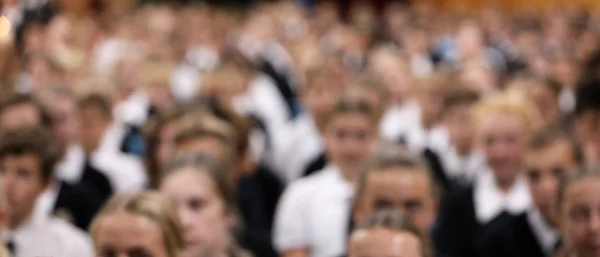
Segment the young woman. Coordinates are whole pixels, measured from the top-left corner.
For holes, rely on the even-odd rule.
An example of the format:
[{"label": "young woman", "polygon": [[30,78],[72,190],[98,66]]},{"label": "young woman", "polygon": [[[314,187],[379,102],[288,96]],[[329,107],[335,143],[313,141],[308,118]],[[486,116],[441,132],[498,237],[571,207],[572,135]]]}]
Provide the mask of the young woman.
[{"label": "young woman", "polygon": [[476,139],[484,154],[487,168],[484,168],[476,178],[473,186],[447,197],[446,206],[442,207],[435,237],[436,248],[442,255],[467,257],[479,255],[476,246],[480,244],[480,234],[485,226],[493,222],[502,222],[511,215],[519,215],[531,207],[531,199],[525,178],[521,174],[523,170],[524,155],[528,136],[538,123],[538,117],[530,106],[521,98],[508,95],[496,95],[488,98],[476,106],[473,112],[475,124]]},{"label": "young woman", "polygon": [[151,257],[177,257],[184,245],[182,229],[174,207],[157,193],[141,192],[133,194],[116,196],[112,198],[92,223],[91,232],[97,257],[125,256],[130,257],[142,256]]},{"label": "young woman", "polygon": [[354,192],[354,185],[358,178],[359,170],[367,158],[371,155],[377,133],[378,116],[368,104],[358,101],[342,100],[331,111],[323,130],[323,134],[329,165],[317,173],[292,183],[284,193],[277,209],[275,218],[274,243],[281,256],[313,256],[317,257],[334,256],[340,256],[345,252],[349,213]]},{"label": "young woman", "polygon": [[214,159],[204,155],[191,154],[178,157],[171,163],[160,185],[160,192],[176,205],[184,229],[183,233],[186,246],[179,257],[241,257],[248,255],[238,247],[231,232],[237,222],[237,206],[235,194],[229,177],[228,170],[218,165]]},{"label": "young woman", "polygon": [[572,257],[596,257],[600,256],[600,169],[596,166],[584,168],[572,174],[564,180],[559,188],[558,203],[558,212],[563,238],[563,253],[557,256]]}]

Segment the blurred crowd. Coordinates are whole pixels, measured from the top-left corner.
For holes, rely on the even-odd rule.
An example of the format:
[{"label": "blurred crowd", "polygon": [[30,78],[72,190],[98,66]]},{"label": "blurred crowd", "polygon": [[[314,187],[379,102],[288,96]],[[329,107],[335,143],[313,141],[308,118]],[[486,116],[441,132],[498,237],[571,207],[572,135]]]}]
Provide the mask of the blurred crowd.
[{"label": "blurred crowd", "polygon": [[442,9],[415,1],[271,1],[3,0],[0,11],[0,33],[10,26],[10,33],[0,36],[0,224],[4,248],[0,247],[0,256],[109,257],[479,257],[600,257],[600,168],[594,165],[600,161],[600,13],[575,5],[508,12],[491,6],[471,11]]}]

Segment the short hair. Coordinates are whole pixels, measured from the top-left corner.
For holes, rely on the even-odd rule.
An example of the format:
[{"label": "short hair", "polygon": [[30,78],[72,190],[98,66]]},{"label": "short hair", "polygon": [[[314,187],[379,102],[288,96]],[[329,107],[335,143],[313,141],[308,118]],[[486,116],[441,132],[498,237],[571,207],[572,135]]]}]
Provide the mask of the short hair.
[{"label": "short hair", "polygon": [[37,156],[39,160],[40,169],[42,180],[45,182],[49,182],[53,175],[55,165],[58,161],[59,147],[53,142],[51,134],[46,128],[36,126],[9,130],[5,131],[0,134],[0,160],[9,156],[21,156],[27,154],[32,154]]},{"label": "short hair", "polygon": [[373,107],[363,101],[353,99],[343,98],[333,107],[333,109],[329,111],[327,115],[327,119],[324,119],[329,123],[336,117],[340,115],[347,114],[358,114],[362,115],[368,119],[373,122],[378,122],[379,116],[373,108]]},{"label": "short hair", "polygon": [[558,196],[557,198],[559,209],[560,210],[564,204],[566,192],[571,185],[575,183],[590,177],[600,179],[600,166],[596,165],[588,165],[586,166],[582,166],[578,168],[573,172],[565,176],[561,181],[558,191]]},{"label": "short hair", "polygon": [[473,110],[473,116],[476,123],[480,123],[486,117],[491,113],[496,112],[510,115],[521,119],[526,127],[528,134],[540,127],[541,121],[540,115],[532,104],[524,100],[523,98],[508,94],[499,93],[499,94],[487,97],[482,101],[477,104]]},{"label": "short hair", "polygon": [[364,168],[360,175],[355,199],[355,203],[362,200],[367,189],[367,183],[369,175],[379,172],[384,169],[397,168],[401,168],[424,174],[428,179],[430,183],[430,192],[435,201],[439,202],[441,195],[440,187],[434,177],[433,173],[428,164],[422,157],[414,153],[404,146],[394,143],[384,143],[384,144]]},{"label": "short hair", "polygon": [[591,78],[589,79],[583,79],[576,89],[576,104],[575,113],[578,117],[589,111],[600,111],[600,78]]},{"label": "short hair", "polygon": [[420,230],[408,216],[398,211],[386,209],[387,210],[379,210],[374,213],[362,224],[361,223],[356,230],[387,229],[399,232],[406,232],[416,237],[420,242],[422,257],[432,257],[433,253],[430,238]]},{"label": "short hair", "polygon": [[451,88],[444,91],[444,110],[446,111],[460,105],[472,105],[478,102],[480,97],[475,91],[468,89],[464,87],[459,87],[455,88]]},{"label": "short hair", "polygon": [[206,137],[218,139],[226,146],[228,157],[235,158],[236,156],[235,148],[237,140],[236,132],[232,125],[214,116],[213,114],[204,112],[193,112],[182,117],[181,126],[175,137],[175,145],[178,147],[189,141]]},{"label": "short hair", "polygon": [[111,102],[104,94],[92,92],[92,93],[85,94],[77,99],[77,105],[80,110],[91,108],[95,108],[99,110],[105,118],[112,118],[112,107]]},{"label": "short hair", "polygon": [[29,94],[12,93],[7,96],[0,101],[0,113],[2,113],[6,110],[14,107],[20,105],[32,105],[38,112],[40,116],[41,125],[48,128],[52,127],[52,120],[50,115],[47,110],[40,102],[37,98]]},{"label": "short hair", "polygon": [[559,141],[564,141],[568,142],[571,148],[573,155],[572,157],[575,161],[577,165],[581,165],[585,163],[585,159],[581,145],[579,141],[575,136],[559,126],[555,125],[550,125],[535,131],[534,131],[529,139],[528,146],[529,149],[536,150],[542,149],[550,146],[555,143]]},{"label": "short hair", "polygon": [[117,195],[111,198],[95,218],[91,225],[90,230],[92,238],[96,239],[103,222],[103,218],[109,215],[121,212],[144,217],[157,225],[161,231],[164,244],[168,257],[176,257],[180,251],[184,248],[183,229],[175,208],[170,202],[165,199],[157,192],[136,192],[138,193]]},{"label": "short hair", "polygon": [[[374,92],[378,95],[379,99],[379,103],[383,108],[387,107],[387,103],[390,99],[390,95],[388,91],[384,86],[381,81],[378,77],[367,74],[360,74],[350,79],[352,80],[347,86],[346,89],[347,90],[354,88],[359,88],[368,90]],[[385,110],[375,110],[379,112],[383,112]],[[371,107],[375,109],[375,106]]]}]

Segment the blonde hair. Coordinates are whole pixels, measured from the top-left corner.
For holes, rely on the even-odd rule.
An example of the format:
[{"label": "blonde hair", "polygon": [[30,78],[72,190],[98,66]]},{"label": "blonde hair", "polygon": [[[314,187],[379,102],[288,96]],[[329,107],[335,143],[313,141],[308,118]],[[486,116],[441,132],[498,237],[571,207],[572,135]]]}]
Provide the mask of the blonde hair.
[{"label": "blonde hair", "polygon": [[175,208],[158,193],[146,191],[132,194],[120,195],[115,196],[110,199],[93,221],[90,228],[91,236],[95,241],[99,229],[102,224],[103,218],[111,214],[122,212],[136,215],[144,217],[151,221],[160,227],[162,234],[165,249],[168,257],[176,257],[180,251],[184,248],[183,231]]},{"label": "blonde hair", "polygon": [[526,126],[527,131],[525,132],[528,134],[540,128],[541,124],[541,119],[540,115],[534,106],[519,95],[514,93],[503,93],[501,94],[493,95],[486,98],[474,107],[472,114],[477,126],[491,113],[501,113],[510,115],[519,118]]}]

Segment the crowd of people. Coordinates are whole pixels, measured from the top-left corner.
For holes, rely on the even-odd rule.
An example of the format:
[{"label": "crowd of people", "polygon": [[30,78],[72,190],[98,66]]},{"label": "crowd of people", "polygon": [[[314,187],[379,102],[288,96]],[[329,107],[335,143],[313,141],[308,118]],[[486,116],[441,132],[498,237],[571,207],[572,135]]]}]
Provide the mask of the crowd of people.
[{"label": "crowd of people", "polygon": [[473,11],[444,10],[416,1],[356,1],[341,6],[339,1],[257,1],[239,6],[189,1],[84,0],[24,1],[4,0],[0,13],[12,26],[11,33],[0,38],[0,229],[4,246],[0,248],[0,256],[109,257],[384,257],[600,257],[600,166],[595,166],[600,160],[600,15],[584,8],[571,6],[509,12],[491,7]]}]

